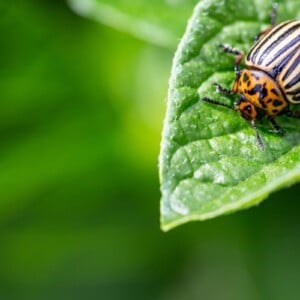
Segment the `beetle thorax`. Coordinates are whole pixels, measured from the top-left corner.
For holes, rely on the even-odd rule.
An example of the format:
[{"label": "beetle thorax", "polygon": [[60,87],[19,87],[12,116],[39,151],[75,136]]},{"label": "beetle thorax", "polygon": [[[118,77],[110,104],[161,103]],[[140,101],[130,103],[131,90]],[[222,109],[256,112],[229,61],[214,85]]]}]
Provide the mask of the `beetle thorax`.
[{"label": "beetle thorax", "polygon": [[277,84],[275,80],[273,79],[263,71],[255,70],[243,69],[240,73],[234,83],[233,90],[235,93],[239,93],[243,95],[248,101],[256,107],[265,111],[266,114],[270,116],[275,116],[279,114],[285,110],[288,106],[288,102],[285,98],[283,94]]}]

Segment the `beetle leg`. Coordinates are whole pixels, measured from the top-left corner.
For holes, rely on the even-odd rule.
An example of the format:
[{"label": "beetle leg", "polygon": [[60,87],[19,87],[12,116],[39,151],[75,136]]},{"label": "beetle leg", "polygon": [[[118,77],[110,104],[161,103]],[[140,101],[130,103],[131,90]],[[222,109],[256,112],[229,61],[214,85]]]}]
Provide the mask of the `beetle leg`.
[{"label": "beetle leg", "polygon": [[236,55],[236,56],[240,56],[239,55],[243,54],[241,51],[235,48],[234,48],[227,44],[218,44],[218,47],[222,49],[224,52]]},{"label": "beetle leg", "polygon": [[277,22],[277,13],[278,5],[277,3],[273,3],[272,5],[272,9],[270,14],[271,24],[270,26],[256,35],[254,39],[254,42],[257,42],[258,40],[269,32],[276,26]]},{"label": "beetle leg", "polygon": [[259,146],[261,150],[264,150],[264,145],[260,134],[259,133],[255,123],[255,122],[254,118],[250,123],[251,125],[254,129],[256,134],[256,138]]},{"label": "beetle leg", "polygon": [[271,27],[275,27],[277,23],[278,7],[278,3],[272,3],[272,8],[270,16],[271,18]]},{"label": "beetle leg", "polygon": [[281,135],[284,135],[284,130],[275,122],[274,118],[270,117],[268,117],[268,119],[272,127],[275,131],[277,133]]},{"label": "beetle leg", "polygon": [[296,111],[287,110],[286,113],[285,111],[286,116],[293,118],[300,118],[300,110]]},{"label": "beetle leg", "polygon": [[[207,97],[203,97],[201,100],[207,103],[213,104],[216,105],[221,106],[234,110],[238,110],[235,106],[233,107],[229,105],[223,103],[212,99]],[[254,129],[256,134],[256,138],[259,146],[261,150],[264,150],[264,145],[261,136],[258,131],[257,127],[256,126],[255,119],[251,119],[250,122],[251,125]],[[247,119],[246,116],[245,118]]]},{"label": "beetle leg", "polygon": [[218,44],[218,48],[219,46],[224,52],[229,53],[235,55],[234,70],[237,76],[240,72],[239,68],[239,65],[242,60],[244,56],[244,53],[241,51],[235,48],[233,48],[227,44]]},{"label": "beetle leg", "polygon": [[216,86],[217,92],[222,94],[229,95],[234,95],[235,93],[234,91],[226,88],[217,83],[213,83],[214,86]]},{"label": "beetle leg", "polygon": [[203,97],[201,100],[207,103],[213,104],[216,105],[221,106],[231,109],[235,110],[233,109],[235,108],[231,106],[226,104],[212,99],[207,97]]}]

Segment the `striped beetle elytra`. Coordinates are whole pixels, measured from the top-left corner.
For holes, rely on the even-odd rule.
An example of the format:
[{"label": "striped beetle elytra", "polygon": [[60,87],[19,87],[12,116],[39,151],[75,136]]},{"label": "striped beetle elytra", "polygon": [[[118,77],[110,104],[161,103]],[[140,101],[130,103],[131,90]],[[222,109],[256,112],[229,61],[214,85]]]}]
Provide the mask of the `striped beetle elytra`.
[{"label": "striped beetle elytra", "polygon": [[263,150],[264,144],[256,126],[256,121],[261,119],[267,117],[271,125],[276,132],[283,135],[285,131],[276,123],[275,118],[280,115],[284,115],[295,118],[300,118],[300,111],[294,111],[290,110],[290,104],[300,104],[300,21],[293,21],[291,20],[276,24],[277,11],[277,5],[274,3],[271,15],[271,26],[258,35],[254,44],[248,53],[245,58],[246,69],[240,69],[239,66],[244,57],[244,53],[225,44],[219,45],[225,52],[233,54],[235,57],[234,69],[236,76],[232,89],[227,89],[216,83],[217,91],[227,95],[240,95],[233,107],[206,97],[201,98],[205,102],[231,108],[239,112],[242,117],[250,122],[255,131],[259,147]]}]

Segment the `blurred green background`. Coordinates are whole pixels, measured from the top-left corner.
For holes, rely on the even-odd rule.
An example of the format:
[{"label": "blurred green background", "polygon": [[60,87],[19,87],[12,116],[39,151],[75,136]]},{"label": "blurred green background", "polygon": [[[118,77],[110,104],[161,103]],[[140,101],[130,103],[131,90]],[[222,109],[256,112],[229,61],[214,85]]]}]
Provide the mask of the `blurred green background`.
[{"label": "blurred green background", "polygon": [[167,233],[160,232],[159,223],[159,186],[157,165],[168,78],[174,49],[155,46],[76,15],[63,1],[1,1],[0,38],[0,88],[1,98],[0,123],[0,299],[158,299],[162,300],[205,299],[299,299],[300,251],[299,185],[276,193],[260,207],[201,223],[187,224]]}]

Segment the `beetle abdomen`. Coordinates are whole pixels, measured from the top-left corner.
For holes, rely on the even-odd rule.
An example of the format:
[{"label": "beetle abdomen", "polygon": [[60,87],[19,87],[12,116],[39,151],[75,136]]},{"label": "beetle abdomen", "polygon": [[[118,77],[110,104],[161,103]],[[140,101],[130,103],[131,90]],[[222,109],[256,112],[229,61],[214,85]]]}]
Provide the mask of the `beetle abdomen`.
[{"label": "beetle abdomen", "polygon": [[247,56],[245,62],[247,66],[264,71],[270,75],[278,84],[287,98],[287,100],[293,103],[300,103],[300,21],[287,21],[277,25],[268,33],[264,36],[252,47]]}]

